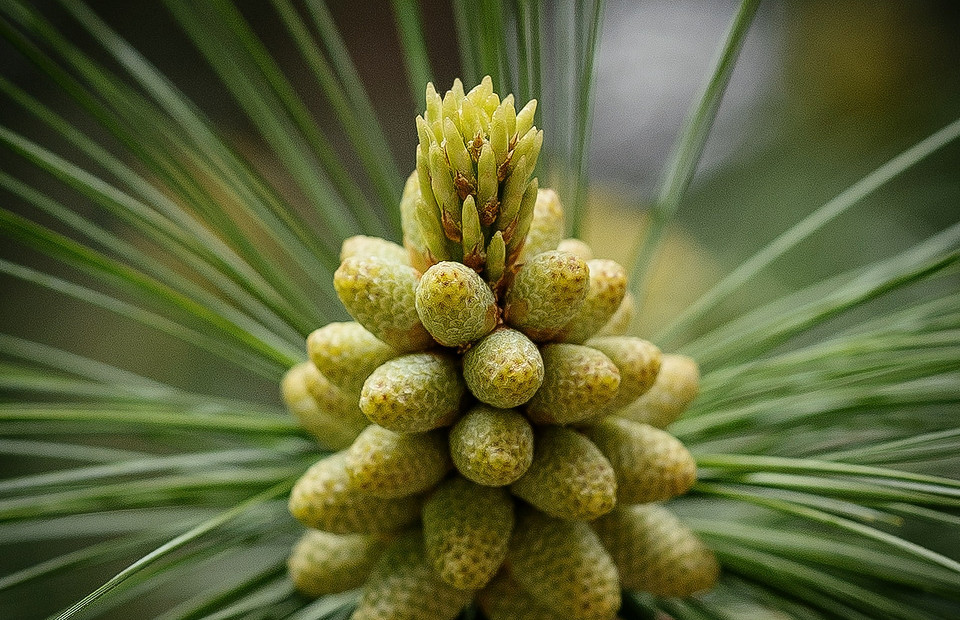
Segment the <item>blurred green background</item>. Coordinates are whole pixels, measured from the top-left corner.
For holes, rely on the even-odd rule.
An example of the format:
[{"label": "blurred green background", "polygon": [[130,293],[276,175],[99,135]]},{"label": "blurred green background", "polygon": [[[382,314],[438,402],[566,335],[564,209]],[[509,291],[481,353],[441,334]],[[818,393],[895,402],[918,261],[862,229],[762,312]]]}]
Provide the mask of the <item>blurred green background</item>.
[{"label": "blurred green background", "polygon": [[[764,2],[745,47],[692,191],[684,202],[655,273],[640,323],[641,333],[654,330],[752,252],[886,160],[955,119],[960,111],[960,6],[954,1],[878,2],[850,1]],[[706,72],[735,4],[730,2],[609,1],[599,59],[590,209],[586,235],[602,255],[628,262],[635,240],[644,232],[645,212],[683,117]],[[729,301],[697,327],[700,331],[780,294],[901,250],[956,221],[960,212],[960,145],[953,144],[872,196],[772,266],[755,287]],[[209,354],[37,288],[0,276],[0,332],[57,345],[188,390],[277,403],[277,386],[239,374]],[[304,213],[310,212],[225,91],[159,2],[92,1],[89,5],[173,79]],[[330,3],[403,169],[413,168],[414,116],[422,104],[409,96],[389,3],[343,1]],[[317,120],[337,125],[267,2],[241,1],[238,5],[313,108]],[[439,88],[445,89],[459,72],[452,16],[444,2],[422,2],[429,48]],[[0,43],[0,69],[5,77],[45,101],[84,130],[94,126],[10,47]],[[31,117],[12,105],[1,105],[1,122],[72,159],[77,154],[53,141]],[[35,2],[70,38],[109,64],[105,54],[52,2]],[[44,188],[45,176],[7,152],[0,153],[0,169]],[[99,575],[62,575],[64,603],[98,584]],[[4,240],[0,257],[57,270],[51,261]],[[42,544],[23,549],[23,556],[0,558],[0,575],[55,551]],[[53,197],[68,197],[70,206],[102,223],[104,217],[55,184],[48,184]],[[37,463],[13,457],[0,459],[7,477],[37,470]],[[0,610],[23,608],[1,594]],[[13,211],[27,209],[4,196]],[[3,392],[2,400],[17,400],[17,393]],[[881,302],[895,308],[898,296]],[[956,287],[957,278],[938,284]]]}]

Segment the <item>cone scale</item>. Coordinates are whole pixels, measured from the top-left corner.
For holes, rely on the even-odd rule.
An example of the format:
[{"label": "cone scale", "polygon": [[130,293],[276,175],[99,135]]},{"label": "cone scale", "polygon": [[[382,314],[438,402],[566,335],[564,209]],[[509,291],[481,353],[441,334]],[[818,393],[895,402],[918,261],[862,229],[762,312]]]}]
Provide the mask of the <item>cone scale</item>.
[{"label": "cone scale", "polygon": [[322,325],[307,338],[308,361],[291,369],[282,383],[283,399],[304,428],[335,453],[324,455],[296,484],[290,497],[290,513],[310,529],[289,557],[290,574],[299,591],[313,597],[358,587],[363,591],[354,620],[452,620],[473,602],[493,618],[615,620],[622,590],[647,590],[656,595],[684,596],[710,588],[717,578],[717,563],[709,549],[659,503],[689,490],[696,477],[695,462],[680,442],[661,428],[679,416],[696,395],[699,375],[693,359],[662,353],[654,344],[626,334],[635,311],[623,267],[596,254],[583,240],[566,239],[562,199],[534,176],[544,136],[535,125],[536,101],[517,107],[512,96],[499,97],[489,77],[467,92],[458,80],[443,96],[428,84],[423,114],[417,118],[416,164],[401,198],[402,244],[361,235],[345,240],[333,285],[353,322]]}]

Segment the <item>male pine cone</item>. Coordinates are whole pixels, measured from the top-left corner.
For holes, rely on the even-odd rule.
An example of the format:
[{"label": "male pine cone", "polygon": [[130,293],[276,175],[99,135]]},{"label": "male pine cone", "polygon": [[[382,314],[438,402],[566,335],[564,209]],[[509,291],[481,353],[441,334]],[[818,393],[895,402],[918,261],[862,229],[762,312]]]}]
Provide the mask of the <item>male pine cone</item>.
[{"label": "male pine cone", "polygon": [[333,286],[354,322],[328,324],[307,337],[309,361],[292,368],[283,381],[283,397],[302,425],[329,449],[341,450],[320,460],[296,484],[290,498],[290,513],[312,530],[294,550],[288,563],[296,587],[315,597],[364,585],[353,620],[450,620],[474,600],[493,618],[614,620],[623,588],[682,597],[713,586],[717,563],[709,549],[664,508],[653,504],[686,492],[695,481],[695,462],[679,441],[663,430],[695,398],[699,379],[695,363],[625,333],[634,313],[622,266],[597,258],[584,242],[564,238],[563,210],[555,191],[541,189],[533,176],[544,134],[534,126],[535,100],[516,110],[512,96],[498,97],[489,77],[467,93],[458,79],[443,98],[428,84],[425,113],[417,119],[417,168],[407,181],[401,201],[404,246],[362,235],[345,240]]}]

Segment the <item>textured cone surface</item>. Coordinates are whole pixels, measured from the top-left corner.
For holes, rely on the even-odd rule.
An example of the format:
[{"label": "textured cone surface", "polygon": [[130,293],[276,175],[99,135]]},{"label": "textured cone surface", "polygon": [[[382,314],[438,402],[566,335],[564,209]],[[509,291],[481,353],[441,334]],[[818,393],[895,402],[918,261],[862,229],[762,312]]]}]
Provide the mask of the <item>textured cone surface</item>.
[{"label": "textured cone surface", "polygon": [[687,492],[696,480],[696,462],[681,442],[666,432],[648,425],[616,417],[610,417],[584,431],[609,461],[617,476],[617,504],[633,504],[663,501]]},{"label": "textured cone surface", "polygon": [[636,311],[634,296],[627,290],[620,305],[617,310],[607,323],[597,332],[596,336],[614,336],[623,335],[627,333],[632,322]]},{"label": "textured cone surface", "polygon": [[352,620],[453,620],[469,602],[473,593],[454,588],[442,580],[428,563],[420,531],[414,531],[401,536],[385,550],[368,581],[359,604],[352,616]]},{"label": "textured cone surface", "polygon": [[572,620],[611,620],[620,606],[620,583],[614,563],[597,536],[586,523],[554,519],[528,508],[519,512],[508,556],[512,575],[524,590],[548,607]]},{"label": "textured cone surface", "polygon": [[612,510],[616,503],[617,484],[614,472],[610,464],[597,447],[585,436],[575,431],[559,427],[543,427],[535,433],[534,458],[526,473],[510,487],[514,494],[547,514],[563,519],[582,520],[592,520]]},{"label": "textured cone surface", "polygon": [[699,392],[699,370],[695,361],[685,356],[668,354],[663,356],[660,371],[654,384],[645,394],[621,411],[617,415],[659,428],[664,428],[680,417]]},{"label": "textured cone surface", "polygon": [[420,321],[415,305],[415,295],[419,273],[413,268],[376,257],[350,257],[343,262],[334,274],[334,286],[343,305],[354,319],[378,338],[400,351],[416,351],[425,349],[432,344],[433,340]]},{"label": "textured cone surface", "polygon": [[586,298],[590,285],[590,273],[586,261],[568,252],[549,251],[536,255],[521,266],[506,294],[504,313],[505,321],[537,342],[548,340],[559,334],[579,311]]},{"label": "textured cone surface", "polygon": [[578,312],[564,329],[562,339],[567,342],[582,342],[596,333],[610,320],[620,306],[625,295],[627,286],[626,270],[616,262],[605,259],[594,259],[586,262],[589,268],[589,289],[585,299]]},{"label": "textured cone surface", "polygon": [[543,361],[537,346],[521,332],[507,328],[501,328],[486,337],[465,353],[463,360],[463,373],[467,385],[475,397],[482,402],[501,408],[517,407],[529,401],[540,387],[544,377]]},{"label": "textured cone surface", "polygon": [[617,367],[620,373],[621,380],[616,396],[606,405],[605,409],[621,408],[633,402],[652,387],[660,370],[662,355],[660,349],[648,341],[635,337],[617,336],[591,338],[585,344],[604,353]]},{"label": "textured cone surface", "polygon": [[487,584],[498,571],[505,558],[514,522],[513,501],[505,489],[481,486],[463,478],[455,477],[441,484],[425,504],[423,512],[423,526],[427,555],[432,565],[444,581],[461,590],[478,590]]},{"label": "textured cone surface", "polygon": [[418,520],[422,503],[421,498],[382,499],[363,494],[352,482],[346,472],[345,455],[341,452],[330,456],[313,465],[295,484],[289,500],[289,511],[295,518],[308,527],[336,534],[389,532],[398,530]]},{"label": "textured cone surface", "polygon": [[544,365],[544,378],[540,388],[527,404],[526,409],[528,417],[537,424],[568,424],[588,419],[598,413],[615,397],[620,385],[620,373],[615,364],[605,355],[595,349],[580,345],[562,343],[545,345],[540,349]]},{"label": "textured cone surface", "polygon": [[397,263],[406,265],[410,265],[409,255],[406,249],[392,242],[381,238],[362,235],[358,235],[348,238],[343,242],[340,255],[341,262],[351,257],[363,258],[373,256]]},{"label": "textured cone surface", "polygon": [[300,425],[324,445],[337,450],[348,447],[369,422],[356,405],[353,399],[347,397],[323,377],[309,361],[293,366],[286,374],[282,382],[282,395],[285,403]]},{"label": "textured cone surface", "polygon": [[312,530],[304,534],[292,550],[287,562],[289,573],[297,589],[304,594],[315,597],[342,592],[361,586],[367,579],[382,551],[384,541],[377,537],[365,535],[340,535]]},{"label": "textured cone surface", "polygon": [[556,247],[558,251],[568,252],[580,257],[585,261],[591,261],[594,257],[592,248],[586,243],[579,239],[571,238],[561,240]]},{"label": "textured cone surface", "polygon": [[451,430],[449,444],[454,463],[463,476],[479,484],[489,486],[505,486],[519,479],[527,470],[532,462],[534,449],[534,433],[527,419],[515,410],[499,409],[484,405],[479,405],[472,408]]},{"label": "textured cone surface", "polygon": [[592,524],[603,543],[612,556],[621,576],[624,589],[647,591],[657,596],[674,597],[685,597],[713,587],[719,575],[719,568],[715,556],[697,536],[664,507],[654,504],[620,507]]},{"label": "textured cone surface", "polygon": [[335,385],[350,394],[358,395],[365,380],[376,368],[399,354],[396,350],[379,339],[356,322],[334,322],[314,331],[307,337],[307,351],[316,368]]},{"label": "textured cone surface", "polygon": [[399,434],[376,425],[369,425],[346,451],[345,462],[346,471],[354,485],[364,493],[377,497],[389,498],[404,497],[426,491],[436,485],[452,467],[446,434],[442,432]]},{"label": "textured cone surface", "polygon": [[493,292],[474,270],[461,263],[444,261],[430,267],[420,279],[416,292],[416,309],[423,324],[438,343],[450,347],[458,347],[474,341],[489,333],[496,325],[498,318],[498,309]]},{"label": "textured cone surface", "polygon": [[565,620],[566,616],[558,613],[541,603],[535,598],[524,591],[508,572],[504,571],[477,595],[478,602],[488,620]]},{"label": "textured cone surface", "polygon": [[516,262],[522,263],[540,253],[557,249],[565,231],[564,210],[555,191],[551,189],[538,189],[530,226],[523,247]]},{"label": "textured cone surface", "polygon": [[390,360],[375,370],[366,381],[361,392],[360,406],[364,414],[373,422],[396,432],[424,432],[451,424],[456,416],[466,389],[454,357],[436,353],[418,353],[403,356]]}]

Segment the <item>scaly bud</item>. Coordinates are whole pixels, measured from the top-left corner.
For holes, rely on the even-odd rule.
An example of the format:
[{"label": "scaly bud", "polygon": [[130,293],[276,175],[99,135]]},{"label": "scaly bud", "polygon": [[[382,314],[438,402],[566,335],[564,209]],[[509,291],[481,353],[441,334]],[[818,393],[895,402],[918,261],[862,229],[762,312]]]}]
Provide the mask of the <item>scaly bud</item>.
[{"label": "scaly bud", "polygon": [[544,345],[540,350],[544,365],[544,378],[540,388],[526,405],[527,416],[536,424],[569,424],[589,419],[597,414],[614,398],[619,388],[620,374],[616,366],[606,355],[594,349],[580,345],[560,343]]},{"label": "scaly bud", "polygon": [[472,100],[475,104],[482,107],[487,98],[493,94],[493,87],[492,78],[488,75],[482,78],[481,82],[473,88],[466,94],[467,98]]},{"label": "scaly bud", "polygon": [[538,179],[534,177],[528,184],[520,203],[520,210],[515,221],[516,222],[509,231],[510,235],[507,247],[507,262],[512,265],[518,261],[518,257],[522,252],[533,217],[539,188]]},{"label": "scaly bud", "polygon": [[461,200],[471,193],[469,189],[471,185],[475,192],[476,186],[476,178],[473,171],[473,163],[470,154],[465,145],[464,139],[451,118],[444,118],[444,151],[454,179],[454,184]]},{"label": "scaly bud", "polygon": [[[498,170],[506,163],[509,152],[510,141],[513,134],[509,132],[506,109],[507,105],[512,105],[512,102],[502,101],[493,114],[490,129],[490,144],[495,155]],[[504,180],[501,175],[499,180]]]},{"label": "scaly bud", "polygon": [[431,185],[429,164],[430,160],[430,146],[436,144],[435,140],[432,136],[429,129],[424,123],[422,139],[428,141],[422,142],[416,153],[416,179],[418,182],[418,190],[421,198],[431,207],[435,210],[439,211],[439,207]]},{"label": "scaly bud", "polygon": [[459,411],[460,402],[467,391],[454,356],[437,353],[417,353],[396,358],[387,362],[375,370],[366,381],[361,392],[360,408],[371,421],[393,431],[403,433],[424,432],[451,424]]},{"label": "scaly bud", "polygon": [[515,228],[522,201],[532,170],[528,167],[528,163],[525,157],[520,157],[513,169],[512,173],[504,180],[500,198],[500,213],[495,223],[496,229],[503,232],[505,241],[509,242]]},{"label": "scaly bud", "polygon": [[352,483],[363,492],[375,497],[388,498],[405,497],[426,491],[436,485],[452,467],[445,433],[435,431],[421,434],[399,434],[376,425],[369,425],[357,438],[346,452],[345,468]]},{"label": "scaly bud", "polygon": [[461,127],[463,127],[463,137],[467,143],[466,147],[471,159],[474,164],[477,160],[479,155],[475,141],[476,136],[480,136],[481,145],[489,123],[486,118],[486,114],[482,107],[477,105],[468,95],[461,103],[460,111]]},{"label": "scaly bud", "polygon": [[481,271],[485,262],[485,241],[474,196],[467,196],[463,202],[462,219],[462,241],[463,263],[477,272]]},{"label": "scaly bud", "polygon": [[[543,141],[543,131],[534,127],[529,131],[524,134],[519,136],[511,157],[511,164],[519,161],[518,158],[525,158],[529,167],[527,174],[532,174],[534,166],[539,156]],[[509,174],[514,174],[513,168]]]},{"label": "scaly bud", "polygon": [[695,361],[686,356],[666,354],[662,358],[661,367],[653,386],[645,394],[621,411],[617,415],[640,422],[647,423],[657,428],[664,428],[678,418],[696,397],[699,391],[699,370]]},{"label": "scaly bud", "polygon": [[562,339],[567,342],[582,342],[594,334],[609,321],[621,304],[626,292],[627,280],[625,268],[613,261],[604,259],[594,259],[587,262],[590,272],[590,282],[589,291],[579,312],[565,329]]},{"label": "scaly bud", "polygon": [[416,121],[417,130],[419,142],[418,147],[418,153],[422,153],[425,157],[429,155],[429,146],[438,142],[437,138],[432,129],[425,119],[421,116],[417,116]]},{"label": "scaly bud", "polygon": [[537,100],[534,99],[529,101],[516,115],[516,135],[521,136],[526,135],[533,127],[535,114],[537,106]]},{"label": "scaly bud", "polygon": [[450,259],[450,248],[441,224],[438,210],[434,207],[430,207],[422,200],[417,200],[415,207],[415,220],[426,251],[426,258],[418,263],[422,267],[421,271],[425,271],[436,262]]},{"label": "scaly bud", "polygon": [[504,120],[508,137],[512,138],[516,133],[516,118],[517,114],[515,108],[515,102],[513,94],[508,94],[502,101],[501,105],[502,105],[504,112]]},{"label": "scaly bud", "polygon": [[308,527],[336,534],[363,533],[367,534],[396,531],[414,523],[419,518],[422,501],[418,496],[398,499],[380,499],[364,494],[352,482],[347,474],[345,466],[345,454],[340,452],[323,459],[308,469],[293,487],[289,501],[289,511],[295,518]]},{"label": "scaly bud", "polygon": [[516,410],[495,408],[484,405],[477,405],[468,411],[451,430],[449,439],[450,451],[455,465],[462,475],[476,483],[488,486],[503,486],[513,483],[525,473],[532,462],[534,449],[534,434],[529,422]]},{"label": "scaly bud", "polygon": [[361,586],[367,579],[382,551],[383,540],[377,537],[357,534],[349,535],[340,535],[314,530],[305,533],[293,549],[287,561],[290,576],[297,590],[311,597],[315,597],[342,592]]},{"label": "scaly bud", "polygon": [[373,571],[351,620],[453,620],[469,602],[473,595],[471,591],[458,590],[442,580],[427,561],[421,533],[417,531],[402,534],[385,550]]},{"label": "scaly bud", "polygon": [[664,507],[653,504],[620,507],[592,524],[605,547],[610,553],[619,572],[624,589],[645,591],[661,597],[686,597],[713,586],[719,575],[719,567],[713,554],[700,539]]},{"label": "scaly bud", "polygon": [[425,97],[426,103],[425,119],[431,126],[442,121],[442,100],[431,81],[426,87],[426,93]]},{"label": "scaly bud", "polygon": [[497,166],[494,152],[490,144],[486,142],[481,150],[478,162],[478,187],[476,201],[480,222],[484,226],[491,226],[498,216],[500,207],[499,196],[499,180],[497,176]]},{"label": "scaly bud", "polygon": [[423,511],[423,528],[427,555],[432,565],[444,581],[461,590],[478,590],[487,584],[499,569],[506,555],[514,520],[513,501],[505,489],[480,486],[464,478],[454,477],[441,484],[425,503]]},{"label": "scaly bud", "polygon": [[594,443],[609,461],[615,472],[618,486],[617,499],[620,504],[633,504],[663,501],[687,492],[696,481],[696,463],[690,453],[681,442],[666,432],[647,425],[616,417],[610,417],[595,425],[585,428],[584,432]]},{"label": "scaly bud", "polygon": [[455,100],[458,106],[460,105],[462,101],[465,97],[465,93],[462,81],[458,78],[455,78],[451,87],[451,91],[455,97]]},{"label": "scaly bud", "polygon": [[617,484],[614,472],[610,464],[600,451],[587,437],[571,429],[550,426],[541,428],[535,433],[533,461],[526,473],[511,486],[511,492],[545,513],[559,518],[573,520],[592,520],[610,511],[615,506]]},{"label": "scaly bud", "polygon": [[519,512],[508,556],[512,575],[524,590],[546,606],[570,620],[609,620],[615,616],[620,606],[620,585],[616,567],[597,536],[587,524],[551,518],[534,510],[527,509]]},{"label": "scaly bud", "polygon": [[341,301],[353,318],[376,337],[400,351],[415,351],[427,348],[433,341],[417,315],[414,299],[419,273],[411,267],[394,263],[375,257],[358,258],[352,257],[344,261],[334,274],[334,286]]},{"label": "scaly bud", "polygon": [[416,309],[425,327],[440,344],[450,347],[463,346],[486,335],[496,326],[499,311],[494,294],[490,288],[473,269],[461,263],[444,261],[436,264],[426,271],[420,279],[416,292]]},{"label": "scaly bud", "polygon": [[[417,218],[417,204],[424,201],[421,191],[421,182],[422,174],[427,174],[427,183],[429,188],[429,177],[426,171],[421,172],[421,156],[418,150],[417,157],[417,170],[409,176],[405,184],[400,203],[401,224],[403,231],[403,244],[408,252],[410,265],[420,271],[424,270],[432,264],[428,247],[421,233]],[[430,200],[434,199],[431,191]],[[435,212],[440,210],[434,207]]]},{"label": "scaly bud", "polygon": [[334,322],[314,331],[307,337],[307,350],[311,360],[318,370],[332,383],[350,395],[358,395],[366,378],[378,367],[400,353],[376,337],[356,322]]},{"label": "scaly bud", "polygon": [[496,286],[500,282],[505,270],[506,249],[502,234],[499,230],[493,236],[487,248],[486,265],[485,265],[487,281],[491,286]]},{"label": "scaly bud", "polygon": [[441,210],[441,224],[447,238],[457,243],[461,241],[460,221],[462,208],[452,173],[443,150],[439,145],[433,144],[429,150],[429,166],[431,181],[431,186],[436,200]]},{"label": "scaly bud", "polygon": [[[404,227],[410,223],[420,228],[421,254],[426,260],[413,256],[413,265],[421,270],[437,261],[448,260],[463,262],[481,274],[488,282],[497,283],[516,257],[524,243],[531,218],[535,195],[529,197],[532,176],[542,144],[542,132],[529,126],[517,135],[517,115],[512,94],[502,100],[492,91],[492,82],[488,77],[466,95],[462,94],[462,84],[456,82],[438,105],[439,96],[428,88],[426,117],[418,122],[417,176],[421,189],[421,197],[429,209],[406,208],[415,215],[404,219]],[[487,266],[486,257],[498,232],[504,245],[502,270],[499,260],[489,261],[496,273],[492,275],[483,273]],[[442,237],[434,233],[438,227]]]},{"label": "scaly bud", "polygon": [[487,97],[483,106],[483,107],[487,114],[491,119],[494,112],[499,106],[501,102],[498,94],[493,93]]},{"label": "scaly bud", "polygon": [[[440,124],[439,130],[435,132],[438,136],[443,135],[443,125],[447,119],[454,122],[459,132],[461,130],[460,126],[459,108],[460,102],[464,96],[462,93],[462,83],[456,79],[451,90],[447,91],[443,98],[442,106],[443,112],[443,119]],[[459,87],[459,94],[456,92]]]},{"label": "scaly bud", "polygon": [[590,338],[585,345],[602,352],[616,365],[620,373],[621,380],[617,395],[605,406],[607,410],[624,407],[634,401],[653,386],[660,369],[662,357],[660,349],[648,341],[636,337],[616,336]]},{"label": "scaly bud", "polygon": [[522,265],[506,293],[504,317],[507,323],[523,332],[533,340],[539,342],[551,339],[561,331],[578,312],[586,297],[589,287],[589,269],[585,261],[569,253],[552,251],[537,255]]}]

